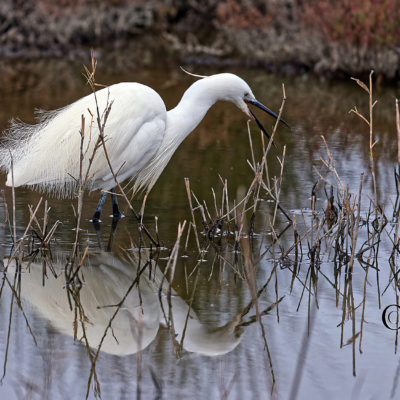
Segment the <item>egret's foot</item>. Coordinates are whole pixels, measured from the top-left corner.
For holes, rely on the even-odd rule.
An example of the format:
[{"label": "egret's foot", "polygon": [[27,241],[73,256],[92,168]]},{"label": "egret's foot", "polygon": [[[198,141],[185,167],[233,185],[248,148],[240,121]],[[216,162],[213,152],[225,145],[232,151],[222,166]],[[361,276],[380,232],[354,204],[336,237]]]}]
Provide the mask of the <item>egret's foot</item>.
[{"label": "egret's foot", "polygon": [[93,216],[91,220],[90,220],[93,224],[97,224],[101,222],[100,217],[101,213],[96,211]]},{"label": "egret's foot", "polygon": [[116,214],[115,212],[111,215],[109,216],[113,218],[114,221],[114,219],[119,220],[125,217],[125,215],[118,211]]},{"label": "egret's foot", "polygon": [[100,226],[101,228],[100,221],[100,220],[95,221],[91,220],[92,223],[96,232],[100,232]]}]

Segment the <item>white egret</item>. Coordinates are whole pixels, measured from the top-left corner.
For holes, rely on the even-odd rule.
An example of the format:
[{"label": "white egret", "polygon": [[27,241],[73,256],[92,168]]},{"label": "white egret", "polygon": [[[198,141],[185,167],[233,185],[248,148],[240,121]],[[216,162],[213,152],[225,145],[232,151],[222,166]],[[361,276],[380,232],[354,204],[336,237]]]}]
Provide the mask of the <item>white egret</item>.
[{"label": "white egret", "polygon": [[[221,73],[197,80],[188,88],[177,106],[168,112],[160,96],[151,88],[138,83],[126,82],[115,84],[96,92],[98,109],[102,112],[112,103],[104,132],[107,150],[112,167],[120,182],[131,177],[134,181],[133,192],[143,189],[149,192],[179,145],[198,125],[212,105],[220,100],[230,101],[257,123],[264,133],[269,136],[248,106],[254,105],[276,118],[279,117],[256,99],[247,83],[238,76],[228,73]],[[43,191],[51,192],[61,197],[74,195],[80,170],[81,116],[85,115],[83,171],[88,167],[99,132],[98,128],[93,120],[96,108],[95,95],[92,93],[61,109],[38,114],[38,124],[32,125],[16,122],[12,123],[0,147],[0,168],[8,172],[6,185],[15,187],[27,185]],[[113,214],[117,219],[121,216],[115,194],[116,183],[103,151],[99,149],[95,154],[90,169],[89,190],[103,189],[94,217],[93,222],[98,222],[108,191],[112,192]]]}]

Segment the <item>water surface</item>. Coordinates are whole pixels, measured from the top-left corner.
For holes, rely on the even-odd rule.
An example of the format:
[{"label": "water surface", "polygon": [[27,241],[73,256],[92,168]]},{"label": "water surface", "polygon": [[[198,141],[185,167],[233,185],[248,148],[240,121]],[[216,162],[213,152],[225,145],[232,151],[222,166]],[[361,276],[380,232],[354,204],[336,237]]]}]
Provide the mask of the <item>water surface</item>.
[{"label": "water surface", "polygon": [[[386,290],[391,274],[388,261],[392,250],[396,223],[392,219],[380,246],[378,260],[379,274],[371,268],[365,286],[365,270],[358,262],[354,264],[352,288],[356,308],[365,300],[365,313],[361,348],[353,334],[352,319],[346,319],[341,346],[342,297],[345,289],[346,271],[338,272],[329,253],[317,269],[315,282],[310,280],[310,261],[304,241],[304,257],[294,274],[292,264],[279,263],[279,248],[271,250],[271,232],[267,230],[271,209],[265,192],[259,193],[261,198],[255,220],[255,239],[250,243],[247,235],[241,239],[239,252],[231,245],[212,245],[201,235],[204,262],[198,263],[200,257],[192,234],[186,250],[183,238],[170,294],[168,282],[163,278],[168,256],[175,243],[178,223],[191,220],[184,180],[188,176],[193,193],[213,207],[212,187],[221,196],[220,176],[228,182],[230,200],[239,200],[254,176],[247,162],[251,157],[245,116],[231,104],[220,103],[211,109],[202,124],[182,143],[148,198],[144,223],[155,232],[154,216],[158,217],[158,234],[165,248],[149,264],[146,250],[141,260],[136,250],[140,242],[136,222],[122,206],[127,216],[118,224],[111,253],[100,250],[99,237],[107,244],[111,230],[110,205],[106,204],[100,235],[89,221],[97,202],[98,192],[85,195],[80,244],[89,249],[81,271],[82,288],[77,292],[65,286],[64,270],[75,236],[74,199],[57,199],[47,196],[50,224],[61,221],[51,244],[51,253],[22,263],[22,274],[16,276],[14,262],[9,268],[0,300],[0,354],[4,367],[0,398],[54,399],[94,397],[100,387],[102,399],[155,398],[318,398],[322,397],[381,398],[397,397],[399,360],[395,352],[395,333],[384,326],[381,318],[384,307],[396,302],[396,286],[391,282]],[[228,69],[246,79],[259,100],[276,112],[281,105],[283,81],[287,97],[283,116],[293,127],[292,131],[278,128],[275,148],[268,154],[269,177],[279,176],[279,164],[276,158],[287,145],[281,195],[281,205],[300,221],[310,222],[312,188],[318,178],[315,167],[320,168],[319,158],[326,154],[321,135],[325,136],[342,181],[357,194],[361,172],[365,173],[362,218],[366,217],[372,192],[369,171],[368,126],[348,111],[355,105],[365,113],[368,107],[368,97],[354,82],[326,81],[307,76],[291,77],[269,74],[262,70]],[[37,61],[14,61],[4,65],[0,95],[0,129],[5,130],[10,117],[33,123],[35,109],[57,109],[90,92],[83,79],[81,63],[56,60]],[[169,59],[157,64],[151,53],[145,66],[133,59],[99,60],[97,81],[107,85],[122,81],[138,81],[152,87],[160,93],[169,109],[174,107],[193,79],[182,72],[177,61]],[[391,216],[396,192],[392,171],[396,162],[394,98],[399,89],[377,85],[375,95],[379,99],[375,114],[375,134],[378,141],[374,151],[380,204]],[[42,195],[24,187],[16,190],[16,222],[18,235],[22,235],[29,221],[29,205],[36,205]],[[251,300],[251,279],[244,279],[246,261],[251,256],[256,267],[255,284],[259,289],[271,278],[258,300],[259,311],[265,310],[282,298],[278,305],[256,322],[254,307],[242,315]],[[2,258],[11,254],[12,240],[6,223],[1,225]],[[105,331],[106,335],[96,363],[98,387],[89,381],[92,365],[91,360]],[[0,187],[2,191],[1,214],[6,214],[4,200],[11,211],[11,191],[4,186],[5,176],[1,174]],[[84,311],[86,342],[80,323],[74,328],[77,297]],[[256,160],[262,156],[258,129],[251,126]],[[197,67],[192,70],[203,75],[223,71],[214,68]],[[288,234],[281,237],[281,246],[289,250],[294,238]],[[324,193],[319,190],[316,211],[321,215],[324,207]],[[276,228],[279,233],[287,224],[285,217],[279,213]],[[19,307],[9,287],[16,283],[21,302]],[[272,132],[273,120],[260,115],[267,129]],[[119,302],[126,297],[109,329],[108,325]],[[361,313],[357,308],[356,333],[360,333]],[[367,239],[366,231],[361,231],[358,244]],[[134,199],[133,206],[140,208],[140,199]],[[352,348],[353,339],[357,342],[355,354]],[[272,369],[276,382],[272,386]],[[167,321],[174,321],[173,330]],[[267,341],[270,360],[265,345]]]}]

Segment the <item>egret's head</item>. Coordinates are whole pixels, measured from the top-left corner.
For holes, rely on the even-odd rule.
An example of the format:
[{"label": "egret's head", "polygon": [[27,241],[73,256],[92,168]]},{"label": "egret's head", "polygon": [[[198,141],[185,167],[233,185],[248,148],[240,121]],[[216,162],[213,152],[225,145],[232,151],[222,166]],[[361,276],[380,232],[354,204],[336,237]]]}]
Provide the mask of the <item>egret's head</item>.
[{"label": "egret's head", "polygon": [[[220,74],[222,81],[224,81],[224,86],[225,94],[222,99],[232,102],[241,110],[253,120],[254,120],[267,137],[270,137],[251,109],[250,106],[257,107],[277,119],[279,117],[272,111],[256,99],[247,83],[239,77],[233,74]],[[280,119],[280,121],[290,128],[288,124],[284,120]]]},{"label": "egret's head", "polygon": [[223,73],[215,75],[205,78],[208,80],[213,91],[215,91],[216,96],[215,100],[223,100],[228,101],[233,103],[241,110],[247,115],[252,118],[251,114],[247,105],[246,100],[248,98],[255,98],[248,84],[242,79],[236,75],[229,73]]}]

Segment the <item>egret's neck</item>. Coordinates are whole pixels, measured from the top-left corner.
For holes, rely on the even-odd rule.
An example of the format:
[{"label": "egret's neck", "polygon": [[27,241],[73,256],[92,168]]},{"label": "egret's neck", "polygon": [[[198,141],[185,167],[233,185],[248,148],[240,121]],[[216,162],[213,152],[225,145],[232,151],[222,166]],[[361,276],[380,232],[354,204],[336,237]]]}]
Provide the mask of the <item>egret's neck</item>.
[{"label": "egret's neck", "polygon": [[167,117],[165,133],[162,143],[153,159],[147,167],[137,175],[134,191],[138,190],[142,187],[147,186],[147,190],[150,190],[182,141],[194,130],[204,117],[211,106],[217,101],[221,99],[227,99],[220,94],[224,92],[221,87],[215,84],[211,78],[204,78],[194,83],[184,94],[178,105],[173,109],[167,112]]},{"label": "egret's neck", "polygon": [[210,83],[208,79],[202,79],[197,81],[187,89],[178,105],[167,113],[166,136],[167,140],[177,142],[176,147],[194,130],[204,117],[211,106],[220,99],[220,91]]}]

